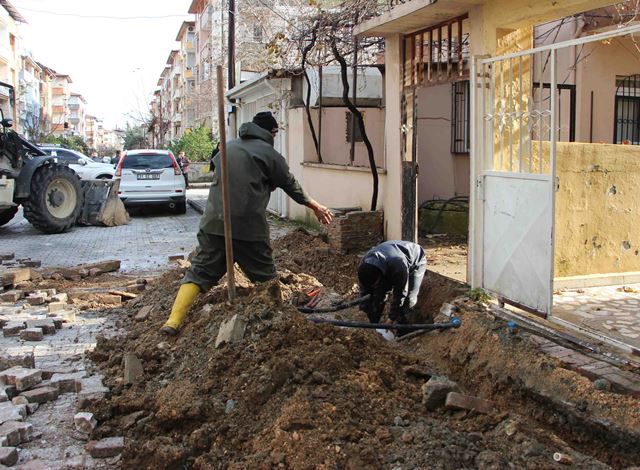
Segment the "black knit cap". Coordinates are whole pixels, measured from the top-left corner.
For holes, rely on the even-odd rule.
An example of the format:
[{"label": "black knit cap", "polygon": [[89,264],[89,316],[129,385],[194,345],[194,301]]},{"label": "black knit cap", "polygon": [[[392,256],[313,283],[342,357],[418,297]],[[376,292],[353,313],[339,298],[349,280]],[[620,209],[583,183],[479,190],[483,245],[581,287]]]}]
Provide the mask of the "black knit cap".
[{"label": "black knit cap", "polygon": [[366,287],[371,287],[381,278],[383,274],[381,270],[375,266],[371,264],[367,263],[361,263],[358,269],[358,279],[361,284]]},{"label": "black knit cap", "polygon": [[277,130],[279,126],[277,120],[275,119],[270,111],[264,111],[256,114],[253,119],[252,122],[264,129],[271,132],[275,129]]}]

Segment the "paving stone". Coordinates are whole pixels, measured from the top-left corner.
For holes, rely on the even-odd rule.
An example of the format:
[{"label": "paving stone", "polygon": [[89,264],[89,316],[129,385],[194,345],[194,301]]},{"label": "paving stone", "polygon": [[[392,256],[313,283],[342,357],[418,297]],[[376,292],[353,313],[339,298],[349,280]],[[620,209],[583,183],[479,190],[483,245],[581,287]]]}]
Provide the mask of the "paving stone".
[{"label": "paving stone", "polygon": [[143,306],[137,313],[134,318],[137,321],[145,321],[149,316],[152,310],[152,306]]},{"label": "paving stone", "polygon": [[32,270],[29,268],[23,268],[19,269],[15,269],[5,272],[0,276],[0,280],[3,286],[7,286],[9,285],[14,287],[18,283],[31,280],[32,276]]},{"label": "paving stone", "polygon": [[78,371],[80,372],[66,373],[59,373],[53,374],[50,380],[51,384],[57,384],[60,393],[77,393],[81,391],[82,387],[81,383],[81,379],[85,378],[87,375],[85,371]]},{"label": "paving stone", "polygon": [[27,267],[33,268],[37,268],[41,267],[42,263],[41,260],[26,260],[23,264]]},{"label": "paving stone", "polygon": [[2,330],[4,337],[19,336],[21,330],[25,328],[25,323],[21,321],[11,321],[6,323]]},{"label": "paving stone", "polygon": [[35,403],[29,403],[26,405],[27,411],[28,414],[30,415],[36,412],[40,405],[41,404],[33,402]]},{"label": "paving stone", "polygon": [[124,445],[124,437],[109,437],[111,438],[106,438],[99,441],[93,441],[87,444],[87,449],[90,455],[95,458],[106,458],[118,456],[122,452]]},{"label": "paving stone", "polygon": [[1,294],[0,295],[0,299],[4,302],[9,302],[14,303],[18,301],[24,297],[24,292],[21,290],[10,290]]},{"label": "paving stone", "polygon": [[68,294],[66,293],[58,293],[51,296],[53,301],[56,302],[60,302],[67,303],[68,301]]},{"label": "paving stone", "polygon": [[81,387],[81,391],[82,395],[98,396],[106,393],[110,390],[102,384],[102,377],[98,375],[95,375],[81,379],[80,378]]},{"label": "paving stone", "polygon": [[25,397],[21,396],[15,396],[17,397],[13,397],[11,401],[14,405],[26,405],[29,403],[27,399]]},{"label": "paving stone", "polygon": [[36,306],[45,304],[48,298],[47,296],[43,295],[32,295],[34,294],[27,296],[27,300],[30,305],[32,305]]},{"label": "paving stone", "polygon": [[68,306],[66,302],[61,302],[55,301],[57,302],[50,302],[47,307],[49,313],[55,313],[66,309]]},{"label": "paving stone", "polygon": [[0,382],[4,382],[5,384],[14,385],[18,391],[24,391],[42,382],[42,374],[40,370],[26,368],[19,366],[17,366],[0,372]]},{"label": "paving stone", "polygon": [[75,428],[79,431],[84,433],[89,434],[95,429],[97,425],[97,421],[92,413],[86,412],[75,413],[74,422]]},{"label": "paving stone", "polygon": [[0,253],[0,261],[6,261],[15,259],[15,253],[11,252],[2,252],[4,253]]},{"label": "paving stone", "polygon": [[4,384],[0,384],[0,403],[8,401],[15,397],[18,393],[17,389],[14,385]]},{"label": "paving stone", "polygon": [[39,327],[35,328],[27,328],[20,331],[20,338],[26,341],[42,341],[44,337],[43,329]]},{"label": "paving stone", "polygon": [[46,319],[31,320],[27,320],[26,324],[28,328],[42,328],[44,335],[52,335],[56,333],[56,329],[55,324],[51,318],[44,318]]},{"label": "paving stone", "polygon": [[134,384],[139,382],[143,378],[144,374],[143,366],[141,362],[136,355],[132,354],[125,354],[124,359],[124,384]]},{"label": "paving stone", "polygon": [[64,323],[64,319],[59,317],[54,317],[50,319],[53,321],[54,325],[57,330],[62,329],[63,323]]},{"label": "paving stone", "polygon": [[2,446],[4,447],[0,447],[0,464],[10,467],[15,465],[18,461],[19,456],[16,447],[8,447]]},{"label": "paving stone", "polygon": [[28,442],[32,439],[33,429],[32,424],[19,421],[9,421],[0,425],[0,437],[5,437],[9,446],[16,446]]},{"label": "paving stone", "polygon": [[450,392],[446,398],[445,407],[452,409],[475,411],[486,414],[491,413],[494,409],[494,405],[488,401],[480,398],[462,394],[455,392]]},{"label": "paving stone", "polygon": [[53,401],[57,399],[60,393],[58,387],[48,386],[46,387],[36,388],[32,390],[25,391],[20,395],[25,397],[30,403],[33,402],[41,404],[49,401]]},{"label": "paving stone", "polygon": [[433,376],[421,387],[422,395],[422,402],[425,406],[427,410],[434,410],[445,405],[446,398],[448,393],[458,390],[458,384],[443,376]]},{"label": "paving stone", "polygon": [[26,354],[12,355],[6,355],[0,356],[0,371],[1,371],[17,366],[22,366],[28,368],[35,368],[35,361],[34,356],[32,352]]},{"label": "paving stone", "polygon": [[236,314],[230,319],[222,323],[219,329],[215,344],[216,349],[227,343],[236,343],[243,339],[246,327],[246,320],[237,314]]},{"label": "paving stone", "polygon": [[26,408],[19,406],[17,406],[10,402],[0,403],[0,425],[8,421],[22,421],[26,416]]}]

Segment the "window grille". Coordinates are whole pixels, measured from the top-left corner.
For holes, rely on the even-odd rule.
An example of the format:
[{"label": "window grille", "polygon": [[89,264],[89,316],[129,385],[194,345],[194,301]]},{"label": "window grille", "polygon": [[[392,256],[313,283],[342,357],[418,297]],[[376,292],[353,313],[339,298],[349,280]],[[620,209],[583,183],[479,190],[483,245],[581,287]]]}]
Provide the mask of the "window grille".
[{"label": "window grille", "polygon": [[455,82],[452,85],[452,115],[451,124],[452,128],[451,137],[451,152],[455,154],[470,153],[470,101],[469,97],[470,93],[470,89],[469,80]]}]

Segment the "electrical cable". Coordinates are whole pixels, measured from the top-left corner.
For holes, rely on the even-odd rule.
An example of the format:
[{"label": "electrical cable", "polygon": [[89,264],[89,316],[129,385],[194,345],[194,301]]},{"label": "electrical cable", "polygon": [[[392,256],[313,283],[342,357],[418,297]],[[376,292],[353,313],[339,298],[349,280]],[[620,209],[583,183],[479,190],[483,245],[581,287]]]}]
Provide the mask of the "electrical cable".
[{"label": "electrical cable", "polygon": [[150,16],[121,16],[99,15],[85,15],[74,13],[66,13],[42,10],[35,9],[24,7],[20,7],[20,10],[49,15],[56,16],[74,17],[84,19],[98,19],[121,20],[155,19],[182,18],[190,18],[192,15],[185,14]]},{"label": "electrical cable", "polygon": [[459,328],[461,325],[461,320],[456,317],[452,318],[450,322],[445,323],[423,324],[396,324],[376,323],[358,322],[346,321],[312,317],[307,317],[308,320],[320,324],[327,324],[344,327],[352,328],[375,329],[390,329],[411,331],[428,330],[442,330],[452,328]]}]

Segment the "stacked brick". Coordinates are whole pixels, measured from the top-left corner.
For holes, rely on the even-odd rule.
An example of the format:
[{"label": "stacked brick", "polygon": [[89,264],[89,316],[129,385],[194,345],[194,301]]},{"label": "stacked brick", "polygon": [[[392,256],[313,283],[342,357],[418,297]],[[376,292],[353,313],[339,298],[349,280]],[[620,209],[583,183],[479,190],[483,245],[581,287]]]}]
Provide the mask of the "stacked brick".
[{"label": "stacked brick", "polygon": [[332,249],[340,253],[355,253],[364,251],[380,243],[383,239],[383,227],[384,217],[382,211],[353,211],[336,217],[333,222],[327,229],[328,240]]}]

